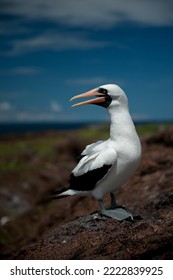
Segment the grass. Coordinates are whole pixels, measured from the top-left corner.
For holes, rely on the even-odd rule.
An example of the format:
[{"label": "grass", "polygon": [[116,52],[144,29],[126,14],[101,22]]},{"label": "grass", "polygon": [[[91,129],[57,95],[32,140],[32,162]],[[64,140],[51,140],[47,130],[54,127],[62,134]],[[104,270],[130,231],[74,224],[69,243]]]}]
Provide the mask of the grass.
[{"label": "grass", "polygon": [[[28,167],[28,161],[22,157],[33,157],[31,156],[43,157],[45,156],[51,159],[58,156],[57,153],[57,148],[55,154],[55,149],[57,145],[65,142],[63,141],[71,137],[71,134],[77,138],[80,138],[88,141],[94,141],[107,139],[109,136],[109,125],[97,125],[95,126],[91,126],[87,128],[83,128],[76,131],[67,133],[67,136],[59,134],[50,137],[42,136],[36,138],[32,137],[21,140],[22,139],[7,141],[8,142],[2,141],[0,143],[0,170],[14,171],[25,170],[32,167]],[[141,136],[147,135],[148,136],[153,134],[168,126],[168,123],[148,123],[144,124],[137,124],[136,127],[138,134]]]},{"label": "grass", "polygon": [[20,154],[30,153],[36,153],[39,155],[50,155],[52,150],[52,147],[56,146],[59,143],[64,141],[64,138],[50,138],[44,137],[46,138],[40,138],[29,140],[17,140],[8,142],[4,142],[0,143],[0,157],[3,156],[7,156],[14,157],[19,155]]},{"label": "grass", "polygon": [[16,170],[20,171],[28,169],[27,168],[27,164],[23,162],[18,162],[18,161],[14,159],[14,160],[9,161],[5,162],[0,162],[0,170],[3,171],[18,171]]},{"label": "grass", "polygon": [[80,137],[87,140],[90,139],[101,139],[103,140],[108,138],[109,132],[109,128],[106,124],[105,126],[92,126],[87,128],[81,129],[80,128],[79,135]]},{"label": "grass", "polygon": [[46,138],[39,137],[41,138],[33,139],[17,140],[4,142],[0,142],[0,170],[3,171],[20,171],[25,170],[28,168],[32,169],[34,167],[32,166],[28,166],[29,159],[31,159],[35,157],[42,157],[46,156],[50,158],[50,159],[54,157],[55,155],[55,148],[57,144],[62,142],[65,140],[62,138],[50,138],[44,137]]},{"label": "grass", "polygon": [[[88,139],[101,139],[103,140],[108,138],[109,136],[109,127],[110,126],[106,125],[98,126],[92,126],[88,128],[82,129],[79,131],[79,135],[81,138]],[[148,136],[152,135],[169,126],[171,124],[167,123],[146,123],[142,124],[138,124],[134,125],[136,126],[137,133],[141,136],[147,135]]]},{"label": "grass", "polygon": [[147,123],[143,124],[136,124],[136,129],[138,133],[141,136],[145,136],[143,135],[149,136],[154,134],[169,126],[171,124],[169,123]]},{"label": "grass", "polygon": [[4,143],[6,142],[0,143],[0,156],[15,156],[24,149],[25,149],[25,143],[22,142],[22,141],[19,141],[15,142],[10,142]]}]

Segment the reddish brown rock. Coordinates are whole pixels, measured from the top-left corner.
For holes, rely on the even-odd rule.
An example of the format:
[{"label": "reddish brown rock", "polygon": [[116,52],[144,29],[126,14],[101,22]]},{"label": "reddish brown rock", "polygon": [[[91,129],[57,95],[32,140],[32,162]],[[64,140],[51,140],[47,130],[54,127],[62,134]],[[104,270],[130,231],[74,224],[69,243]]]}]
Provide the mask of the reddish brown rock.
[{"label": "reddish brown rock", "polygon": [[21,250],[15,258],[20,259],[173,259],[173,244],[172,240],[173,226],[173,203],[173,194],[168,194],[157,200],[157,204],[148,205],[148,216],[144,215],[135,217],[133,222],[126,221],[120,222],[100,216],[99,214],[94,214],[78,218],[72,222],[69,222],[62,226],[50,232],[35,243]]},{"label": "reddish brown rock", "polygon": [[[73,148],[75,156],[78,148],[76,142],[71,148],[70,143],[67,152],[71,151],[71,160],[68,154],[68,162],[62,162],[59,164],[54,161],[48,170],[39,169],[38,176],[30,182],[28,188],[35,189],[35,197],[31,200],[33,207],[31,211],[28,211],[14,221],[7,223],[0,231],[0,236],[7,237],[8,237],[8,244],[1,242],[1,257],[11,259],[173,259],[173,253],[173,149],[171,140],[173,128],[171,127],[156,135],[151,137],[146,140],[142,140],[143,154],[140,166],[131,180],[117,192],[117,198],[118,204],[123,204],[130,208],[134,216],[134,222],[126,221],[120,222],[101,216],[95,211],[99,208],[97,202],[91,198],[82,198],[74,197],[51,201],[47,201],[48,194],[51,190],[62,187],[67,184],[68,178],[70,171],[74,165]],[[65,151],[61,145],[62,159],[66,158]],[[106,196],[105,201],[108,206],[109,201],[109,196]],[[9,232],[14,232],[11,237],[6,236]]]}]

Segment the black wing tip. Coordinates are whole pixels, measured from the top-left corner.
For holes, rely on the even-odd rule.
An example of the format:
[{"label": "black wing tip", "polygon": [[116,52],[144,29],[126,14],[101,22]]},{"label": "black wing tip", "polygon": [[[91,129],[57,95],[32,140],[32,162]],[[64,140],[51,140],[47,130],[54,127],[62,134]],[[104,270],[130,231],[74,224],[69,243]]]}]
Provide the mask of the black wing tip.
[{"label": "black wing tip", "polygon": [[79,176],[75,176],[72,172],[71,174],[69,182],[70,184],[69,188],[74,190],[83,191],[90,191],[94,189],[97,182],[103,178],[112,166],[113,165],[103,165],[102,167],[92,170],[88,171],[88,172],[83,174]]}]

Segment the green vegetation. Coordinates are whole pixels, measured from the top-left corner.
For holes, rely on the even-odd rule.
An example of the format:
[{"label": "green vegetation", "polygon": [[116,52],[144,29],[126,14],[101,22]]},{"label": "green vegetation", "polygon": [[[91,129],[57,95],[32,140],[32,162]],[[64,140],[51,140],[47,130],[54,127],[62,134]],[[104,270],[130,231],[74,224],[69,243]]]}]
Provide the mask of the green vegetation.
[{"label": "green vegetation", "polygon": [[[101,139],[103,140],[108,138],[109,136],[109,126],[107,125],[97,125],[95,126],[91,126],[87,128],[81,129],[79,132],[79,136],[84,139]],[[164,129],[170,125],[170,123],[146,123],[142,124],[136,124],[136,129],[138,133],[141,136],[145,136],[143,135],[149,136],[160,131]]]},{"label": "green vegetation", "polygon": [[64,141],[64,138],[49,138],[45,137],[45,138],[40,137],[40,138],[29,140],[18,140],[7,142],[1,142],[0,145],[0,157],[3,156],[7,156],[14,157],[20,155],[18,154],[23,154],[36,153],[39,155],[50,155],[51,151],[53,146]]},{"label": "green vegetation", "polygon": [[[103,140],[109,137],[109,125],[93,125],[86,128],[83,128],[76,131],[64,133],[64,134],[56,132],[56,133],[52,135],[38,136],[35,138],[31,134],[29,137],[25,137],[13,140],[3,141],[0,142],[0,170],[13,171],[17,171],[29,169],[33,169],[34,167],[33,158],[46,158],[47,165],[50,159],[51,160],[58,156],[58,149],[59,145],[63,144],[65,140],[70,141],[71,138],[80,138],[84,140],[92,142],[92,141]],[[165,128],[171,124],[168,123],[148,123],[144,124],[136,124],[137,133],[141,136],[149,136]]]},{"label": "green vegetation", "polygon": [[64,139],[65,138],[59,137],[51,137],[53,138],[45,137],[39,137],[35,139],[34,138],[21,140],[16,140],[4,141],[0,142],[0,170],[3,171],[16,171],[25,170],[29,168],[32,169],[34,164],[30,164],[30,166],[28,166],[29,162],[34,158],[38,158],[48,156],[46,157],[53,158],[55,155],[55,148],[59,143],[63,143]]},{"label": "green vegetation", "polygon": [[0,170],[5,171],[3,170],[13,171],[18,170],[23,171],[21,170],[26,170],[27,166],[27,164],[23,162],[18,162],[18,161],[14,159],[14,160],[4,162],[0,162]]},{"label": "green vegetation", "polygon": [[11,142],[4,142],[0,143],[0,156],[15,156],[20,152],[18,151],[22,151],[25,147],[25,143],[21,141],[17,141],[13,142],[9,141]]},{"label": "green vegetation", "polygon": [[142,124],[136,124],[136,129],[139,135],[142,136],[149,136],[154,134],[164,129],[170,125],[170,123],[146,123]]},{"label": "green vegetation", "polygon": [[108,138],[109,132],[109,127],[106,125],[96,125],[94,126],[94,125],[87,128],[80,129],[78,133],[81,138],[86,139],[101,139],[103,140]]}]

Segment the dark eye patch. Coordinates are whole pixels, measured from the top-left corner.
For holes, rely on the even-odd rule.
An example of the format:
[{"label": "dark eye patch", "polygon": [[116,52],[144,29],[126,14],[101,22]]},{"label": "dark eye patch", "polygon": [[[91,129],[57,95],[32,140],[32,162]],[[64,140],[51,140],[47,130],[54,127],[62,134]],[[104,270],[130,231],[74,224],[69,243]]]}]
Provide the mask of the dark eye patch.
[{"label": "dark eye patch", "polygon": [[108,93],[107,89],[103,88],[99,88],[98,91],[98,93],[101,93],[107,95],[105,94],[109,94]]}]

